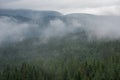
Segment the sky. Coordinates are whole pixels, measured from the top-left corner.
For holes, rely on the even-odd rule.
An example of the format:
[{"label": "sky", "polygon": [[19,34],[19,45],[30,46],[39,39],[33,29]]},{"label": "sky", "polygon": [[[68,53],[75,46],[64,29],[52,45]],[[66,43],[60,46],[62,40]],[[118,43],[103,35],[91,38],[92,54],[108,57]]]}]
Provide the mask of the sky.
[{"label": "sky", "polygon": [[87,13],[101,15],[120,15],[120,0],[0,0],[0,8],[5,9],[3,8],[12,9],[25,9],[40,10],[51,10],[58,11],[64,14],[75,13]]}]

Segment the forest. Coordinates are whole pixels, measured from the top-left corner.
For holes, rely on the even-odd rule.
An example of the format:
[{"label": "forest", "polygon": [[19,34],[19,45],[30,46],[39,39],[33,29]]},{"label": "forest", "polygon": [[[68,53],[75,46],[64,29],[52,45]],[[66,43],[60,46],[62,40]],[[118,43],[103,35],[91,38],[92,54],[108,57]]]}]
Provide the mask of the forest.
[{"label": "forest", "polygon": [[[50,44],[38,45],[35,50],[36,51],[45,53],[43,52],[50,52],[46,54],[47,55],[41,53],[39,56],[39,58],[37,54],[36,53],[37,57],[32,58],[34,55],[29,59],[28,60],[23,58],[23,62],[22,60],[15,59],[13,60],[17,60],[17,64],[16,61],[9,60],[9,56],[7,59],[4,63],[8,63],[9,64],[1,65],[0,78],[0,80],[120,80],[120,48],[119,50],[120,45],[120,41],[115,40],[117,41],[115,41],[102,41],[82,42],[78,42],[76,41],[72,42],[68,41],[63,43],[54,44],[53,45],[51,40]],[[15,48],[20,47],[26,47],[25,45],[30,42],[24,42],[24,45],[17,44],[12,45],[12,47],[7,48],[8,50],[13,47],[13,52],[15,51]],[[17,53],[19,54],[19,50],[16,51],[18,51]],[[15,45],[18,46],[14,48]],[[22,53],[25,54],[25,53],[26,52]]]}]

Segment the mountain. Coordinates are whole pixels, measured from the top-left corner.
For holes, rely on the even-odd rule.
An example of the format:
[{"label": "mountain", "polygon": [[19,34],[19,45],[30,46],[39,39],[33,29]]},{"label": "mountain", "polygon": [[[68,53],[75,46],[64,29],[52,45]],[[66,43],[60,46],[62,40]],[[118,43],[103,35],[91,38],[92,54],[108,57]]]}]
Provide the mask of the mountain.
[{"label": "mountain", "polygon": [[18,10],[0,9],[0,80],[120,80],[120,16],[113,16],[85,14],[77,13],[64,15],[58,12],[54,11],[44,11],[22,10]]},{"label": "mountain", "polygon": [[[5,61],[9,60],[14,62],[14,60],[19,60],[17,61],[26,60],[31,60],[48,57],[49,56],[58,56],[62,54],[63,57],[64,53],[64,48],[67,50],[67,46],[69,51],[66,52],[70,52],[72,48],[73,52],[72,54],[77,51],[79,52],[84,51],[84,48],[89,51],[88,48],[88,44],[89,44],[95,41],[96,46],[97,46],[97,42],[110,41],[119,40],[120,37],[118,25],[120,25],[119,20],[120,22],[120,16],[102,16],[87,14],[83,14],[79,13],[75,14],[70,14],[64,15],[58,12],[54,11],[43,11],[23,10],[17,10],[1,9],[0,12],[0,23],[1,27],[0,42],[0,55],[2,63]],[[94,47],[94,44],[90,45]]]},{"label": "mountain", "polygon": [[4,9],[0,9],[0,16],[3,16],[12,17],[16,19],[24,22],[27,21],[31,21],[36,23],[42,26],[45,26],[43,25],[50,23],[48,22],[55,19],[59,19],[66,23],[71,23],[71,21],[75,20],[79,22],[80,23],[86,24],[93,23],[93,24],[97,22],[97,23],[100,22],[100,23],[104,21],[105,22],[113,21],[116,22],[117,20],[117,23],[120,19],[120,16],[106,16],[94,15],[90,14],[76,13],[64,15],[56,11],[41,11],[25,10],[14,10]]},{"label": "mountain", "polygon": [[19,20],[20,19],[24,21],[25,19],[27,21],[33,19],[43,18],[43,20],[46,16],[48,20],[49,19],[53,17],[54,18],[58,16],[61,16],[62,14],[58,12],[54,11],[39,11],[25,10],[14,10],[4,9],[0,9],[0,16],[4,16],[13,17]]}]

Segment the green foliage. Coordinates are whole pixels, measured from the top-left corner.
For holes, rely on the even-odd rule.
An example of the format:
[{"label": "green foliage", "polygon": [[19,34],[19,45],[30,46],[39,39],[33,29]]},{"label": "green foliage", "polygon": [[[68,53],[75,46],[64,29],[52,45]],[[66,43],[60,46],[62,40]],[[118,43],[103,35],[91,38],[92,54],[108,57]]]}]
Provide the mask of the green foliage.
[{"label": "green foliage", "polygon": [[54,61],[56,62],[51,61],[47,62],[48,63],[44,62],[42,64],[38,66],[34,64],[28,64],[24,63],[19,66],[7,66],[2,72],[1,70],[0,76],[0,80],[120,80],[120,59],[118,55],[110,55],[109,58],[106,58],[103,60],[90,59],[83,62],[78,59],[70,58],[66,61],[62,62],[63,61]]},{"label": "green foliage", "polygon": [[48,43],[44,44],[40,44],[34,45],[32,42],[34,41],[31,41],[31,45],[29,41],[28,41],[8,46],[2,47],[0,49],[0,54],[2,54],[0,57],[0,80],[120,80],[120,42],[118,41],[108,41],[104,42],[98,41],[89,42],[79,41],[70,41],[66,40],[68,41],[62,41],[64,42],[59,41],[55,43],[55,41],[52,41]]}]

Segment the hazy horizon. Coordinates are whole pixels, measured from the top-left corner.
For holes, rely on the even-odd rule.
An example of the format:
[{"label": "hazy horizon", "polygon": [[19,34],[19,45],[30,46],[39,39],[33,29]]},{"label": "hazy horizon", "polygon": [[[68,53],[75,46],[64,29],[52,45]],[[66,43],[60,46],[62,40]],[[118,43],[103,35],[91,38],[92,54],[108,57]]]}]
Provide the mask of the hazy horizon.
[{"label": "hazy horizon", "polygon": [[57,0],[58,1],[54,0],[49,1],[47,0],[34,0],[36,1],[32,0],[0,0],[0,9],[24,9],[39,10],[45,10],[58,11],[62,13],[62,14],[77,13],[86,13],[90,14],[103,15],[120,15],[120,1],[118,0],[89,0],[91,1],[83,0],[63,0],[65,1]]}]

